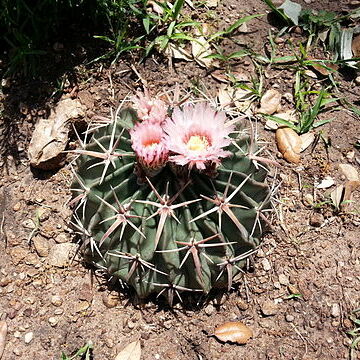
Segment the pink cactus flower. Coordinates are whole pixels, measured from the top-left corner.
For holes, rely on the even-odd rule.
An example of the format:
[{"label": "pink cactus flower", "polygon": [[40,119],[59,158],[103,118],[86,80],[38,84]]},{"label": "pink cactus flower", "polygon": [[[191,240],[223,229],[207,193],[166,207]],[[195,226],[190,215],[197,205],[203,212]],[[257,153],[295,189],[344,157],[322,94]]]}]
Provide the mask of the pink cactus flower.
[{"label": "pink cactus flower", "polygon": [[222,149],[229,145],[231,141],[228,136],[233,129],[233,127],[226,124],[226,116],[224,112],[216,112],[207,103],[199,103],[195,105],[187,104],[182,109],[175,108],[172,115],[172,118],[167,120],[163,127],[167,135],[166,140],[168,150],[175,155],[169,156],[169,160],[181,166],[188,165],[190,170],[194,166],[199,170],[204,170],[209,165],[216,165],[220,164],[220,159],[231,155],[231,152]]},{"label": "pink cactus flower", "polygon": [[147,120],[151,122],[151,123],[155,123],[160,124],[165,121],[168,115],[167,111],[168,107],[166,103],[161,100],[156,98],[152,99],[149,95],[147,90],[145,90],[144,93],[138,91],[136,95],[131,98],[138,115],[141,120]]},{"label": "pink cactus flower", "polygon": [[168,159],[168,151],[164,139],[164,133],[162,127],[158,124],[152,123],[148,120],[136,124],[130,132],[132,144],[132,147],[136,154],[138,162],[148,176],[153,176],[165,165]]}]

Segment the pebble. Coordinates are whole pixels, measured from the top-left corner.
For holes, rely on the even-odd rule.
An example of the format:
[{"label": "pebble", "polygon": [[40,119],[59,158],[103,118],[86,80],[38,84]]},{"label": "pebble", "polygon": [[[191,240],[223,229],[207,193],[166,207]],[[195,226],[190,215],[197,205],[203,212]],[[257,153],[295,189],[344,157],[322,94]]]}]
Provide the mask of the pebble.
[{"label": "pebble", "polygon": [[165,321],[163,324],[165,328],[169,330],[172,326],[172,324],[171,320],[167,320],[169,321]]},{"label": "pebble", "polygon": [[21,336],[21,332],[19,331],[15,331],[14,334],[15,339],[16,338],[20,338]]},{"label": "pebble", "polygon": [[339,317],[341,314],[340,307],[337,303],[333,303],[335,304],[332,304],[331,309],[331,316],[334,317]]},{"label": "pebble", "polygon": [[282,285],[288,286],[289,284],[289,277],[284,274],[280,274],[279,277],[279,283]]},{"label": "pebble", "polygon": [[240,310],[244,311],[248,309],[249,305],[243,300],[242,299],[238,299],[236,303],[236,304],[239,309]]},{"label": "pebble", "polygon": [[53,297],[52,295],[51,302],[54,306],[58,306],[57,307],[62,305],[63,301],[63,299],[58,295],[54,295]]},{"label": "pebble", "polygon": [[268,259],[264,258],[263,260],[262,258],[262,264],[264,271],[267,271],[271,270],[271,265]]},{"label": "pebble", "polygon": [[22,222],[22,226],[28,229],[35,229],[35,225],[33,221],[34,220],[28,219]]},{"label": "pebble", "polygon": [[40,257],[44,257],[48,256],[49,252],[49,246],[48,241],[44,238],[40,236],[37,236],[32,239],[34,246],[35,250]]},{"label": "pebble", "polygon": [[278,307],[273,301],[269,300],[268,300],[261,304],[261,312],[266,316],[271,316],[276,315],[278,311]]},{"label": "pebble", "polygon": [[55,315],[62,315],[64,311],[62,308],[57,308],[54,312]]},{"label": "pebble", "polygon": [[324,218],[322,214],[318,213],[314,213],[310,218],[309,222],[311,226],[316,227],[320,227],[324,222]]},{"label": "pebble", "polygon": [[108,308],[112,308],[118,305],[119,301],[118,296],[115,294],[108,294],[104,293],[102,297],[103,304]]},{"label": "pebble", "polygon": [[13,207],[13,211],[17,212],[18,211],[21,209],[21,202],[17,202]]},{"label": "pebble", "polygon": [[58,243],[65,243],[69,242],[69,240],[67,236],[63,233],[60,233],[59,235],[55,237],[55,242]]},{"label": "pebble", "polygon": [[75,308],[75,312],[79,313],[80,312],[86,311],[90,306],[90,304],[86,301],[80,301],[76,306]]},{"label": "pebble", "polygon": [[360,85],[360,76],[357,76],[355,79],[355,83],[356,85]]},{"label": "pebble", "polygon": [[0,286],[2,287],[6,287],[8,285],[12,282],[12,279],[9,277],[4,277],[6,278],[1,278],[0,281]]},{"label": "pebble", "polygon": [[77,245],[72,243],[64,243],[60,244],[57,244],[53,246],[50,250],[48,258],[49,265],[57,267],[64,267],[68,265],[71,257],[72,257],[75,252]]},{"label": "pebble", "polygon": [[13,352],[16,356],[21,356],[22,354],[21,350],[17,348],[15,348],[14,347]]},{"label": "pebble", "polygon": [[290,314],[286,314],[285,318],[287,322],[293,322],[295,318],[294,316]]},{"label": "pebble", "polygon": [[133,321],[129,320],[127,323],[127,325],[129,329],[133,329],[135,326],[136,325]]},{"label": "pebble", "polygon": [[33,332],[29,332],[24,335],[24,340],[26,344],[29,344],[33,339],[33,334],[34,336]]},{"label": "pebble", "polygon": [[58,323],[59,319],[55,317],[51,317],[48,319],[48,323],[49,321],[50,326],[55,327]]},{"label": "pebble", "polygon": [[204,310],[206,315],[209,316],[210,316],[214,313],[215,309],[213,305],[209,304],[210,305],[206,306]]}]

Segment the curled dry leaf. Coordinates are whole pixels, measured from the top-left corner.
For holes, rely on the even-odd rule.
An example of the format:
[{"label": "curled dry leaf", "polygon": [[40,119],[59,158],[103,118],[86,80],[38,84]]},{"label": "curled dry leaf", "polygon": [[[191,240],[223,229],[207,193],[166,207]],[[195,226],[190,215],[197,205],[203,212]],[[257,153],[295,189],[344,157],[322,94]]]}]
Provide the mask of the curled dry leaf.
[{"label": "curled dry leaf", "polygon": [[357,170],[356,169],[356,168],[349,164],[339,164],[339,168],[340,170],[344,175],[348,181],[356,181],[360,182],[360,178]]},{"label": "curled dry leaf", "polygon": [[344,192],[344,194],[341,205],[340,204],[341,210],[345,212],[348,211],[352,201],[352,193],[360,186],[360,182],[358,181],[347,181],[345,185]]},{"label": "curled dry leaf", "polygon": [[197,39],[191,41],[192,54],[195,60],[199,65],[203,67],[208,68],[212,66],[215,66],[216,62],[213,58],[206,57],[212,54],[211,50],[211,46],[205,38],[204,36],[199,36],[195,38]]},{"label": "curled dry leaf", "polygon": [[216,70],[212,72],[211,71],[211,76],[216,80],[220,82],[227,83],[229,82],[229,78],[228,77],[224,72],[223,70]]},{"label": "curled dry leaf", "polygon": [[252,330],[246,325],[241,322],[226,322],[216,328],[214,334],[216,338],[223,342],[232,342],[240,344],[246,344],[253,335]]},{"label": "curled dry leaf", "polygon": [[354,57],[360,57],[360,35],[359,35],[354,38],[353,37],[352,44],[352,50]]},{"label": "curled dry leaf", "polygon": [[141,356],[141,349],[140,342],[139,340],[129,344],[116,356],[115,360],[140,360]]},{"label": "curled dry leaf", "polygon": [[0,359],[1,359],[5,348],[7,331],[8,330],[7,323],[5,320],[1,320],[0,323]]},{"label": "curled dry leaf", "polygon": [[335,183],[334,179],[332,177],[328,176],[326,176],[321,182],[321,183],[316,186],[316,188],[321,189],[326,189],[334,185]]},{"label": "curled dry leaf", "polygon": [[344,185],[340,184],[342,185],[338,185],[330,194],[331,199],[335,207],[336,208],[338,209],[339,208],[342,201],[343,194],[344,190]]},{"label": "curled dry leaf", "polygon": [[300,153],[302,142],[300,137],[295,131],[287,127],[283,127],[276,130],[276,140],[277,146],[279,150],[283,156],[288,162],[295,163],[300,163]]},{"label": "curled dry leaf", "polygon": [[315,138],[315,134],[310,132],[306,133],[301,135],[300,136],[302,143],[300,152],[302,152],[306,150],[313,142]]},{"label": "curled dry leaf", "polygon": [[175,59],[178,59],[188,61],[193,61],[193,59],[192,55],[183,48],[172,43],[169,43],[165,50],[165,54],[169,55]]},{"label": "curled dry leaf", "polygon": [[263,113],[271,115],[272,114],[279,110],[280,107],[281,95],[277,90],[271,89],[267,90],[261,99],[260,104],[260,109],[258,109],[258,113]]},{"label": "curled dry leaf", "polygon": [[229,86],[224,85],[219,88],[218,95],[218,99],[221,107],[226,108],[230,108],[234,106],[240,111],[246,111],[249,107],[253,101],[252,96],[253,98],[251,91],[245,90],[238,88],[233,88]]}]

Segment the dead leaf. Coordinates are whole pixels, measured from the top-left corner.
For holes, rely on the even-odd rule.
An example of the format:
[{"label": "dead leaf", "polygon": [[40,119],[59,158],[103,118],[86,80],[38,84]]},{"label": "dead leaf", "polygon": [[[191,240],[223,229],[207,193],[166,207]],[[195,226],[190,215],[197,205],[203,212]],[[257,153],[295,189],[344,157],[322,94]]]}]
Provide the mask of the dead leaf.
[{"label": "dead leaf", "polygon": [[189,41],[191,42],[192,54],[195,60],[199,65],[203,67],[208,68],[217,64],[217,60],[216,62],[215,59],[206,57],[212,54],[211,50],[211,46],[205,38],[204,36],[198,36],[195,40]]},{"label": "dead leaf", "polygon": [[318,77],[316,73],[311,70],[305,70],[304,74],[310,77],[310,78],[317,79]]},{"label": "dead leaf", "polygon": [[326,176],[321,182],[321,183],[316,186],[316,188],[321,189],[326,189],[334,185],[335,183],[334,179],[332,177],[328,176]]},{"label": "dead leaf", "polygon": [[360,35],[359,35],[355,37],[354,37],[352,41],[352,51],[355,58],[360,57]]},{"label": "dead leaf", "polygon": [[267,90],[261,99],[260,105],[260,109],[258,109],[258,113],[263,113],[271,115],[272,114],[279,110],[280,107],[281,95],[277,90],[271,89]]},{"label": "dead leaf", "polygon": [[246,344],[253,335],[252,330],[246,325],[241,322],[226,322],[216,328],[214,334],[216,338],[223,342],[232,342],[240,344]]},{"label": "dead leaf", "polygon": [[342,211],[346,212],[348,211],[352,201],[352,193],[360,186],[360,182],[358,181],[348,181],[345,185],[344,194],[342,202],[340,206]]},{"label": "dead leaf", "polygon": [[149,0],[148,2],[147,0],[147,5],[152,8],[153,12],[157,14],[158,15],[162,15],[164,11],[163,8],[154,1],[153,0]]},{"label": "dead leaf", "polygon": [[68,142],[69,125],[71,121],[77,118],[81,118],[85,116],[85,108],[78,99],[72,99],[69,98],[60,100],[55,109],[52,110],[48,119],[40,119],[35,127],[29,147],[29,152],[30,164],[34,167],[46,170],[59,168],[62,164],[64,157],[63,151],[64,151]]},{"label": "dead leaf", "polygon": [[194,60],[191,54],[184,49],[172,43],[168,43],[170,44],[166,47],[165,54],[169,55],[175,59],[179,59],[187,61],[192,61]]},{"label": "dead leaf", "polygon": [[[334,70],[338,70],[338,66],[335,64],[320,62],[318,63],[320,64],[315,63],[311,63],[311,65],[313,68],[314,69],[322,75],[325,76],[327,76],[333,72],[329,70],[324,67],[325,66],[329,68],[333,69]],[[310,60],[317,60],[315,59],[311,59],[310,57]],[[324,66],[320,66],[323,65],[325,65]]]},{"label": "dead leaf", "polygon": [[218,5],[218,0],[206,0],[206,2],[205,3],[207,7],[212,8],[216,8]]},{"label": "dead leaf", "polygon": [[253,95],[250,91],[238,88],[232,88],[231,86],[223,85],[219,88],[218,95],[218,99],[221,107],[226,108],[230,108],[235,106],[239,111],[246,111],[250,106],[254,99]]},{"label": "dead leaf", "polygon": [[342,201],[343,194],[344,190],[344,185],[340,184],[342,185],[338,185],[330,194],[330,196],[334,205],[337,209],[339,208]]},{"label": "dead leaf", "polygon": [[216,70],[212,72],[211,71],[211,76],[215,79],[220,82],[227,83],[229,82],[229,80],[226,74],[225,75],[223,70]]},{"label": "dead leaf", "polygon": [[344,175],[348,181],[356,181],[360,182],[360,178],[357,170],[356,169],[356,168],[349,164],[339,164],[339,168],[340,170]]},{"label": "dead leaf", "polygon": [[5,348],[7,332],[8,328],[7,323],[5,320],[1,320],[3,321],[0,321],[0,359],[1,359]]},{"label": "dead leaf", "polygon": [[315,134],[311,132],[306,133],[301,135],[300,136],[302,143],[300,152],[302,152],[306,150],[313,142],[315,138]]},{"label": "dead leaf", "polygon": [[295,163],[300,163],[300,153],[302,142],[300,137],[295,131],[287,127],[283,127],[276,130],[276,136],[275,134],[277,146],[279,150],[283,156],[288,162]]},{"label": "dead leaf", "polygon": [[115,360],[140,360],[141,356],[141,348],[140,341],[138,340],[129,344],[116,356]]}]

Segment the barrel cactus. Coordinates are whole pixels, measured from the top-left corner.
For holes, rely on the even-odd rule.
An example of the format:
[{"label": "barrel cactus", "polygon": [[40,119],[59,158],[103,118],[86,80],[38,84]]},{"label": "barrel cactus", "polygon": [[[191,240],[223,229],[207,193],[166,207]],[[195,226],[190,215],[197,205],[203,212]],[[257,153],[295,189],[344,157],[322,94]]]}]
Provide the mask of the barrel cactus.
[{"label": "barrel cactus", "polygon": [[269,208],[269,189],[265,181],[267,168],[256,154],[254,139],[248,134],[240,120],[228,119],[224,112],[215,110],[207,103],[188,103],[178,106],[169,105],[161,99],[152,99],[146,94],[138,93],[132,100],[132,106],[118,110],[111,120],[93,127],[89,141],[77,150],[77,169],[74,173],[74,212],[73,223],[83,236],[83,252],[85,260],[134,288],[139,297],[143,298],[152,293],[166,294],[171,304],[175,295],[181,299],[181,291],[208,293],[213,287],[231,287],[235,275],[241,271],[247,257],[260,243],[264,214]]}]

